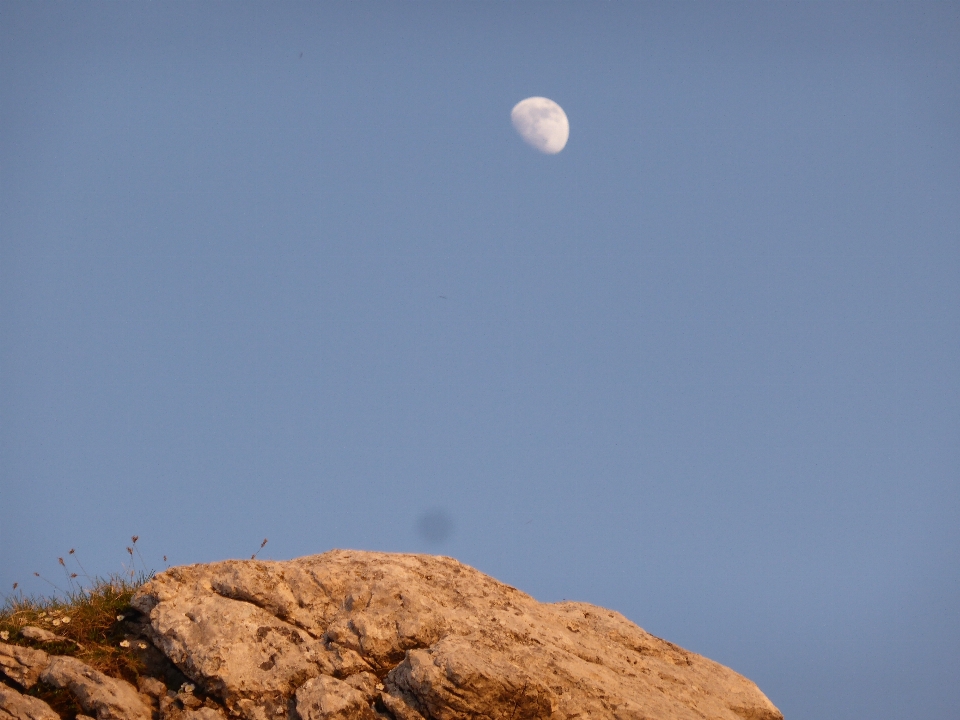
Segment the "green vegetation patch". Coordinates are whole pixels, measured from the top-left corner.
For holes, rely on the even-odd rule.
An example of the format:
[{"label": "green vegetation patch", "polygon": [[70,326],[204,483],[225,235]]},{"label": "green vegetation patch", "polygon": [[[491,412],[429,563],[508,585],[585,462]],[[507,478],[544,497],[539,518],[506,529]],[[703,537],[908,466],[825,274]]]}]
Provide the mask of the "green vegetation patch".
[{"label": "green vegetation patch", "polygon": [[[105,579],[96,577],[90,587],[67,593],[65,597],[29,597],[19,594],[9,596],[0,611],[0,640],[7,643],[39,648],[52,655],[65,655],[75,657],[107,675],[127,680],[136,686],[139,677],[152,674],[145,652],[154,649],[139,637],[139,631],[129,622],[140,615],[129,605],[134,594],[153,574],[131,579],[118,575]],[[48,702],[62,717],[71,718],[82,711],[69,692],[41,684],[25,692]],[[54,633],[59,638],[48,643],[25,639],[20,632],[29,625]]]}]

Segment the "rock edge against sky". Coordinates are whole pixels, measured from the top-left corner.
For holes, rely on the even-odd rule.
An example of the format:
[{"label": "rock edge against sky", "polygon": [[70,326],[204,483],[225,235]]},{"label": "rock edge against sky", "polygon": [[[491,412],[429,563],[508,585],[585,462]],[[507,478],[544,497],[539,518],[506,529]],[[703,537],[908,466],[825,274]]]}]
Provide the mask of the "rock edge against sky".
[{"label": "rock edge against sky", "polygon": [[[170,568],[142,586],[132,603],[143,614],[142,633],[197,687],[174,692],[155,679],[141,683],[140,692],[124,681],[105,677],[74,659],[0,646],[0,669],[20,685],[28,677],[69,689],[86,710],[102,720],[157,716],[162,720],[215,720],[229,714],[249,720],[362,720],[559,719],[676,720],[782,720],[782,715],[752,682],[723,666],[645,632],[616,612],[576,601],[546,604],[447,557],[338,550],[284,562],[234,561]],[[55,717],[7,685],[0,697],[0,718]]]}]

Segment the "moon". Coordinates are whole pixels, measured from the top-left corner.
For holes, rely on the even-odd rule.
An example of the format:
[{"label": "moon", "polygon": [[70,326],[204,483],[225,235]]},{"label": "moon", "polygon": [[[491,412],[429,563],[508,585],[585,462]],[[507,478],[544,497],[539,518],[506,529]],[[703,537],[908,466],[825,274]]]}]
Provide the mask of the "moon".
[{"label": "moon", "polygon": [[547,98],[537,96],[527,98],[516,104],[511,111],[511,120],[514,127],[523,140],[536,149],[545,154],[558,154],[565,146],[569,136],[569,122],[563,109],[555,102]]}]

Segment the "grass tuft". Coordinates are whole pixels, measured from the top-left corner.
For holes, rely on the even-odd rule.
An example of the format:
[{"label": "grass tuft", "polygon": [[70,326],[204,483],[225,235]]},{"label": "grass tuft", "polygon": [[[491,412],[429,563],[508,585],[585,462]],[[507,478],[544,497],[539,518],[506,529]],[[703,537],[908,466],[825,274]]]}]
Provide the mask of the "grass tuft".
[{"label": "grass tuft", "polygon": [[[94,578],[90,587],[74,589],[60,597],[38,597],[19,594],[8,596],[0,611],[0,639],[10,644],[38,647],[52,655],[66,655],[78,658],[92,667],[112,677],[122,678],[135,685],[142,675],[152,675],[145,660],[146,642],[127,639],[138,634],[130,621],[140,615],[129,605],[133,595],[154,573],[142,573],[138,576],[116,575],[106,578]],[[63,717],[70,718],[82,711],[70,693],[38,684],[26,693],[45,700]],[[26,626],[36,626],[54,633],[64,639],[40,644],[24,639],[19,632]]]},{"label": "grass tuft", "polygon": [[[90,577],[72,547],[65,557],[56,558],[70,589],[66,590],[39,573],[33,574],[54,588],[54,596],[27,596],[14,582],[12,595],[0,593],[5,600],[0,609],[0,642],[41,649],[49,654],[74,657],[107,676],[125,680],[138,688],[141,677],[160,679],[171,692],[189,683],[189,693],[216,707],[216,702],[195,689],[187,676],[150,642],[149,620],[130,605],[133,595],[156,574],[148,569],[137,545],[140,536],[134,535],[126,551],[130,558],[130,566],[123,565],[125,572],[107,577]],[[71,692],[40,683],[26,690],[0,673],[0,683],[12,686],[28,695],[44,700],[65,720],[72,720],[84,712]],[[40,642],[24,638],[21,631],[28,626],[39,627],[60,637],[48,642]],[[254,557],[264,548],[268,541],[265,537]],[[68,564],[71,560],[80,571],[72,572]],[[86,586],[80,583],[79,577],[85,578]],[[164,563],[169,567],[167,556],[163,556]]]}]

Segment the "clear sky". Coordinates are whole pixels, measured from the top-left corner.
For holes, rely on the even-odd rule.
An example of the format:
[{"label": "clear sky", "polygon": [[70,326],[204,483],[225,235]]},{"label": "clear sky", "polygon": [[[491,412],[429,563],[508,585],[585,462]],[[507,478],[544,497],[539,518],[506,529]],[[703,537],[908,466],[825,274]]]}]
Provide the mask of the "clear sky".
[{"label": "clear sky", "polygon": [[[960,710],[960,3],[877,3],[44,3],[0,2],[0,589],[42,593],[66,581],[56,559],[72,548],[91,574],[120,571],[132,534],[151,568],[251,555],[268,536],[261,558],[286,559],[339,547],[448,554],[546,601],[575,598],[615,609],[653,633],[717,660],[754,679],[791,720],[957,719]],[[509,111],[529,95],[552,98],[570,118],[570,142],[558,155],[541,155],[516,136]]]}]

